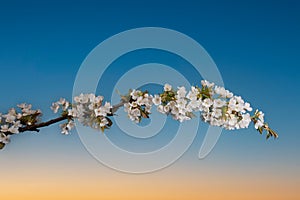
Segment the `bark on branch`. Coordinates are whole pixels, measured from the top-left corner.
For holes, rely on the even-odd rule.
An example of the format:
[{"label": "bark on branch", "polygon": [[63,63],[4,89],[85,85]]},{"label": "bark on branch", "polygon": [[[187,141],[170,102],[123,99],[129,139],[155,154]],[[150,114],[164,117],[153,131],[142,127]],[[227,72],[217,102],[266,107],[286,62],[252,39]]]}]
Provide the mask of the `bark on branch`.
[{"label": "bark on branch", "polygon": [[48,121],[46,122],[42,122],[37,124],[31,125],[27,125],[29,126],[19,128],[19,132],[32,131],[34,131],[39,132],[39,128],[45,127],[61,121],[68,119],[68,116],[62,116]]},{"label": "bark on branch", "polygon": [[[24,127],[20,127],[19,130],[20,134],[21,132],[30,131],[34,131],[38,132],[40,131],[39,128],[46,127],[64,120],[68,119],[69,118],[66,114],[66,116],[62,116],[54,119],[52,119],[48,121],[35,124],[31,125],[28,125]],[[123,100],[121,100],[121,102],[117,104],[112,107],[110,116],[113,116],[114,113],[127,102]],[[12,135],[12,133],[7,132],[8,135]]]}]

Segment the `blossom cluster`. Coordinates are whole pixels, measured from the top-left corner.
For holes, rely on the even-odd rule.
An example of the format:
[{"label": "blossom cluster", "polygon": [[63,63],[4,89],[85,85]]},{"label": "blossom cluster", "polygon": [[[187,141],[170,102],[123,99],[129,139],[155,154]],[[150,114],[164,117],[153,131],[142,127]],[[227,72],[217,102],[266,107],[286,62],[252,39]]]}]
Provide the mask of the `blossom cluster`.
[{"label": "blossom cluster", "polygon": [[23,103],[18,105],[17,104],[17,109],[13,108],[12,108],[5,114],[0,113],[0,127],[1,125],[0,134],[0,146],[4,144],[6,144],[10,142],[10,136],[14,134],[18,134],[20,132],[20,128],[27,126],[31,126],[38,122],[39,118],[42,114],[40,110],[32,110],[32,105],[30,104]]},{"label": "blossom cluster", "polygon": [[51,108],[55,114],[61,109],[62,113],[62,116],[67,116],[68,122],[60,125],[63,134],[69,134],[70,130],[74,127],[74,118],[78,119],[78,121],[84,125],[89,126],[95,129],[99,129],[103,131],[108,128],[112,125],[112,121],[107,117],[112,114],[111,111],[112,107],[110,103],[106,102],[102,106],[104,97],[102,96],[96,96],[93,94],[82,94],[74,97],[74,103],[72,104],[64,99],[62,98],[58,101],[52,104]]},{"label": "blossom cluster", "polygon": [[202,81],[202,92],[206,94],[203,101],[204,103],[201,111],[203,111],[201,115],[204,121],[210,123],[211,125],[224,127],[226,129],[231,130],[243,128],[248,128],[251,121],[251,117],[249,112],[253,110],[252,109],[249,103],[244,101],[240,96],[234,96],[233,93],[225,89],[224,87],[216,86],[214,84],[207,81]]},{"label": "blossom cluster", "polygon": [[174,119],[180,122],[192,119],[195,115],[194,112],[200,112],[201,119],[205,122],[211,124],[209,125],[218,126],[230,130],[248,128],[250,123],[253,122],[256,129],[261,133],[265,130],[268,132],[267,137],[274,136],[275,138],[279,136],[272,130],[268,126],[264,121],[264,114],[260,111],[257,110],[253,116],[249,114],[253,110],[249,103],[244,101],[240,96],[233,95],[233,93],[223,87],[218,86],[205,80],[201,81],[201,87],[196,86],[192,86],[189,91],[184,87],[177,87],[175,90],[169,83],[164,85],[163,93],[159,94],[151,95],[146,92],[138,90],[130,91],[128,96],[125,96],[125,100],[124,109],[130,119],[138,124],[143,117],[148,118],[151,113],[152,103],[157,107],[157,111],[163,114],[170,115]]},{"label": "blossom cluster", "polygon": [[254,118],[255,128],[258,129],[264,126],[265,125],[264,122],[264,113],[261,111],[256,110],[255,113]]},{"label": "blossom cluster", "polygon": [[149,114],[151,114],[151,109],[153,104],[152,102],[153,96],[148,94],[148,92],[147,91],[143,92],[139,90],[134,90],[130,92],[127,100],[128,102],[124,104],[124,111],[127,112],[128,117],[133,121],[137,123],[141,121],[142,117],[145,118],[149,118]]},{"label": "blossom cluster", "polygon": [[[68,114],[68,110],[70,109],[71,105],[71,103],[64,98],[60,98],[60,100],[56,102],[52,103],[51,109],[54,113],[58,113],[61,109],[62,115],[63,116],[69,115]],[[70,133],[71,129],[73,129],[75,125],[72,117],[69,117],[67,122],[62,124],[60,124],[61,132],[61,133],[66,135]]]},{"label": "blossom cluster", "polygon": [[178,87],[178,90],[176,91],[173,90],[171,85],[167,84],[165,84],[163,93],[159,95],[155,95],[153,101],[153,102],[157,107],[158,112],[165,114],[170,114],[173,118],[174,119],[179,121],[182,122],[186,120],[189,120],[194,116],[192,112],[195,110],[196,106],[193,101],[188,101],[190,100],[187,95],[187,91],[186,91],[185,87]]},{"label": "blossom cluster", "polygon": [[[245,102],[240,96],[234,96],[233,93],[227,90],[223,87],[218,86],[203,79],[201,82],[202,87],[192,86],[190,91],[187,92],[186,87],[178,87],[176,91],[169,84],[165,84],[163,93],[159,95],[154,95],[153,102],[157,107],[157,110],[161,113],[171,115],[176,120],[182,122],[186,120],[190,120],[194,116],[193,112],[201,111],[201,118],[210,125],[219,126],[229,130],[244,128],[248,128],[252,118],[249,113],[252,109],[249,103]],[[263,114],[261,111],[257,115],[260,120],[256,120],[255,127],[257,130],[264,125]]]}]

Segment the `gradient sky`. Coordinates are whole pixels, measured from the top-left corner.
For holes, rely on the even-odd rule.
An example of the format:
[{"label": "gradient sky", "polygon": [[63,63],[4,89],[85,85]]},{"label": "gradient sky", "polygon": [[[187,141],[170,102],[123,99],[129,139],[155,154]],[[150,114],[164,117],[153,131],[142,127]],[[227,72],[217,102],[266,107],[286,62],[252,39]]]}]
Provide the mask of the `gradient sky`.
[{"label": "gradient sky", "polygon": [[[1,178],[0,187],[1,198],[6,199],[139,199],[271,199],[300,199],[299,187],[300,183],[300,144],[299,127],[300,121],[298,116],[300,97],[299,89],[300,69],[300,3],[296,1],[223,1],[134,1],[104,1],[12,1],[0,3],[0,68],[1,80],[0,111],[5,112],[11,107],[22,102],[32,103],[35,108],[40,108],[44,114],[44,120],[55,116],[48,107],[61,96],[71,99],[74,80],[81,63],[93,48],[109,37],[123,31],[134,28],[152,26],[173,29],[192,37],[206,49],[217,65],[226,87],[251,103],[254,108],[260,108],[265,112],[266,120],[280,135],[278,140],[267,140],[251,127],[247,130],[233,131],[223,131],[219,141],[209,156],[202,160],[197,157],[203,138],[200,130],[196,139],[188,151],[172,166],[155,173],[140,175],[125,174],[109,169],[98,162],[85,150],[75,130],[71,135],[62,136],[57,125],[46,128],[39,133],[27,133],[12,138],[12,142],[0,153]],[[118,66],[124,65],[132,67],[141,62],[154,61],[169,64],[175,69],[180,70],[184,62],[159,52],[151,51],[130,53],[125,59],[119,59],[107,74],[111,82],[118,78]],[[108,86],[96,90],[102,94],[109,94],[112,89]],[[190,72],[190,80],[198,78]],[[123,140],[114,139],[121,146]],[[166,142],[167,136],[160,139]],[[114,129],[108,133],[114,135]]]}]

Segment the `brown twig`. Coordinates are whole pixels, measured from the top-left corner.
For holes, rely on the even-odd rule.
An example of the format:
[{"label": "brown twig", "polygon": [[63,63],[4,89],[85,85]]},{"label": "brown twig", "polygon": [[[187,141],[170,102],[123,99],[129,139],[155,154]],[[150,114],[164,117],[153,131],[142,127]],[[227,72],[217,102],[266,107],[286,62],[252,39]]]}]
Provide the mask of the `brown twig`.
[{"label": "brown twig", "polygon": [[[66,115],[60,117],[53,119],[52,119],[48,121],[35,124],[31,125],[28,125],[24,127],[20,127],[19,130],[20,134],[21,132],[30,131],[34,131],[38,132],[40,131],[39,128],[45,127],[56,123],[67,119],[70,118]],[[111,114],[108,116],[113,116],[114,113],[127,102],[123,100],[121,100],[121,102],[113,106],[111,110]],[[7,132],[5,133],[8,135],[13,135],[13,133]]]},{"label": "brown twig", "polygon": [[113,114],[117,112],[117,110],[121,107],[123,107],[126,102],[126,101],[122,99],[121,102],[113,106],[111,110],[111,114],[109,114],[109,116],[113,116]]},{"label": "brown twig", "polygon": [[46,122],[42,122],[37,124],[31,125],[30,125],[23,127],[19,128],[19,132],[32,131],[34,131],[39,132],[39,128],[45,127],[61,121],[68,119],[68,116],[62,116],[48,121]]}]

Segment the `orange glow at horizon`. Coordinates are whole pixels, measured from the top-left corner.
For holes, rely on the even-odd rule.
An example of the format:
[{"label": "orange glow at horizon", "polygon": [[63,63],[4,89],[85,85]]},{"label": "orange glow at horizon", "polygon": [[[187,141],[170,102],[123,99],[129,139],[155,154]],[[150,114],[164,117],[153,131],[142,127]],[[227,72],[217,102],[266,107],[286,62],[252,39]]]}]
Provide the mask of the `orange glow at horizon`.
[{"label": "orange glow at horizon", "polygon": [[192,200],[196,199],[217,200],[225,199],[236,200],[240,199],[247,200],[266,200],[270,199],[274,200],[285,199],[293,200],[300,199],[298,189],[299,181],[289,182],[288,177],[272,176],[270,174],[262,175],[261,172],[253,171],[249,174],[244,174],[240,171],[236,172],[226,169],[222,172],[214,169],[207,173],[201,172],[194,168],[187,167],[171,168],[155,173],[143,175],[139,175],[125,174],[108,169],[104,167],[93,171],[76,168],[67,170],[63,167],[61,170],[49,168],[49,172],[45,166],[39,169],[35,167],[31,170],[25,173],[21,171],[11,174],[4,175],[6,180],[2,180],[0,185],[1,189],[1,198],[8,200],[20,199],[41,200],[55,199],[74,200],[88,199],[91,200],[105,199],[112,200],[116,199],[129,200],[141,199],[146,200],[158,200],[162,199],[167,200],[187,199]]}]

